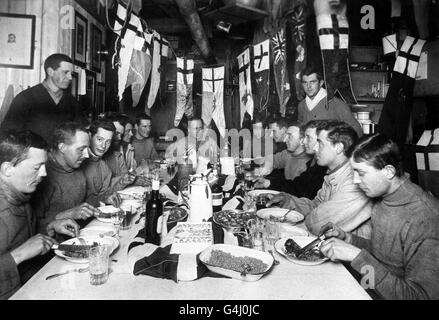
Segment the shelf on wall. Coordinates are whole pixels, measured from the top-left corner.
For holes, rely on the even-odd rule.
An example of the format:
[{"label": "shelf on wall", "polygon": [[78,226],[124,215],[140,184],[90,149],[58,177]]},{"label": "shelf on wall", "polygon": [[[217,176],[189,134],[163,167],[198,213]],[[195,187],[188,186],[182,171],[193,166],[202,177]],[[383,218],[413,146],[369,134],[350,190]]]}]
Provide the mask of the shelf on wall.
[{"label": "shelf on wall", "polygon": [[350,72],[367,72],[382,73],[386,73],[389,71],[385,70],[371,69],[360,69],[350,68]]}]

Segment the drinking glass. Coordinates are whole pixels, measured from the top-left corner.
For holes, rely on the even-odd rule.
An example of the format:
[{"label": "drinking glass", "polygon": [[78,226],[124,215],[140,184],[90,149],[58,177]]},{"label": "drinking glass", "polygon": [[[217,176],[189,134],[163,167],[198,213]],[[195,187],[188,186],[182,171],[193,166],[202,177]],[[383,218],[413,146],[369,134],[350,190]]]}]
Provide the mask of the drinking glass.
[{"label": "drinking glass", "polygon": [[244,198],[244,204],[243,209],[246,211],[252,212],[256,212],[256,197],[254,197],[250,195],[247,193],[245,193]]},{"label": "drinking glass", "polygon": [[121,225],[121,230],[129,230],[131,226],[131,222],[133,215],[133,208],[131,205],[130,208],[124,211],[123,219]]},{"label": "drinking glass", "polygon": [[245,172],[244,177],[244,191],[246,192],[254,190],[254,186],[256,181],[253,172]]},{"label": "drinking glass", "polygon": [[265,242],[266,246],[264,247],[274,247],[275,242],[279,239],[280,235],[279,229],[279,225],[277,221],[270,219],[266,221],[265,230]]},{"label": "drinking glass", "polygon": [[112,221],[116,229],[116,237],[120,238],[119,237],[119,233],[121,224],[124,218],[124,216],[125,212],[121,209],[116,212],[112,214]]},{"label": "drinking glass", "polygon": [[89,253],[89,263],[90,285],[99,285],[104,284],[108,280],[109,266],[109,249],[107,245],[100,245],[90,248]]}]

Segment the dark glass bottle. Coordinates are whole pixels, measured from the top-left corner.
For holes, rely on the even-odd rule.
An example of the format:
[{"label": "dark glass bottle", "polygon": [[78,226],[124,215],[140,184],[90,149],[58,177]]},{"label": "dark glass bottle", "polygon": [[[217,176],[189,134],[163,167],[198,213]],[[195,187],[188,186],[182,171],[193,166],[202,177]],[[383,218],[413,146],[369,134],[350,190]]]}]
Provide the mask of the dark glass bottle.
[{"label": "dark glass bottle", "polygon": [[152,181],[152,190],[150,198],[146,204],[145,215],[145,243],[152,243],[156,245],[160,245],[160,236],[157,232],[157,227],[158,219],[163,213],[163,203],[160,198],[159,189],[160,183],[157,174]]},{"label": "dark glass bottle", "polygon": [[217,212],[222,210],[223,202],[223,190],[220,184],[219,183],[219,177],[217,167],[215,164],[212,174],[217,177],[215,177],[215,181],[211,188],[212,194],[212,208],[213,212]]}]

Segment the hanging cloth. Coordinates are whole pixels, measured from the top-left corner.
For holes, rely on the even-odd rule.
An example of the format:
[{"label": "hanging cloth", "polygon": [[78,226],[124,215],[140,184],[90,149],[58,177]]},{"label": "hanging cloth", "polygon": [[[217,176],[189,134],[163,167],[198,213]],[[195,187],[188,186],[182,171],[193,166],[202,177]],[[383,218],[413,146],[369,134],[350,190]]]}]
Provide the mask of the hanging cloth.
[{"label": "hanging cloth", "polygon": [[276,85],[276,89],[278,94],[280,107],[280,112],[282,116],[285,116],[286,109],[286,105],[290,97],[290,87],[287,70],[286,51],[285,31],[285,27],[283,25],[275,35],[275,36],[271,38],[271,42],[273,55],[273,68],[275,81]]},{"label": "hanging cloth", "polygon": [[294,77],[293,79],[297,97],[300,101],[304,96],[303,89],[301,83],[301,72],[305,69],[306,65],[306,19],[307,7],[306,2],[298,1],[291,12],[286,17],[290,28],[291,34],[292,45],[294,49],[293,58],[288,60],[293,63],[292,69],[294,70]]},{"label": "hanging cloth", "polygon": [[193,99],[192,95],[193,87],[193,78],[194,60],[190,59],[181,58],[177,57],[177,93],[176,112],[175,116],[174,125],[176,127],[178,126],[184,114],[186,114],[187,118],[191,118],[193,115]]},{"label": "hanging cloth", "polygon": [[248,48],[237,57],[238,61],[239,69],[239,85],[240,107],[240,123],[242,124],[244,117],[245,111],[249,114],[252,119],[253,116],[254,104],[253,100],[251,84],[250,54],[250,49]]},{"label": "hanging cloth", "polygon": [[140,99],[140,97],[145,86],[151,71],[151,48],[152,34],[143,31],[142,23],[139,23],[134,43],[133,52],[131,58],[129,71],[128,73],[126,87],[131,86],[133,105],[133,107],[136,107]]},{"label": "hanging cloth", "polygon": [[222,137],[225,137],[225,127],[224,104],[224,66],[219,66],[221,67],[202,68],[202,88],[203,92],[202,97],[202,118],[206,127],[209,126],[212,118],[216,126]]},{"label": "hanging cloth", "polygon": [[399,145],[403,145],[407,135],[410,117],[412,109],[413,92],[418,64],[419,60],[425,40],[416,39],[407,35],[401,47],[395,62],[389,88],[378,124],[377,131],[386,135]]},{"label": "hanging cloth", "polygon": [[270,58],[269,54],[270,48],[270,40],[268,39],[253,46],[254,56],[253,65],[255,76],[255,87],[254,94],[256,102],[256,111],[260,114],[266,110],[269,97],[269,84],[270,62]]},{"label": "hanging cloth", "polygon": [[152,65],[150,86],[149,93],[147,101],[147,107],[150,108],[152,107],[155,101],[160,85],[160,77],[161,69],[160,67],[162,63],[162,57],[168,57],[169,42],[154,30],[153,37],[154,41],[153,42],[153,50]]},{"label": "hanging cloth", "polygon": [[349,71],[348,51],[349,39],[349,27],[347,17],[343,14],[319,14],[316,19],[323,64],[324,78],[328,95],[328,99],[331,99],[337,91],[345,102],[349,104],[355,104],[357,103],[351,87],[351,81]]},{"label": "hanging cloth", "polygon": [[137,31],[140,24],[140,19],[135,14],[128,10],[125,6],[118,2],[117,12],[114,25],[114,29],[118,36],[115,44],[116,48],[113,58],[113,68],[118,68],[118,93],[119,101],[122,100],[122,96],[126,86],[130,64],[135,42]]}]

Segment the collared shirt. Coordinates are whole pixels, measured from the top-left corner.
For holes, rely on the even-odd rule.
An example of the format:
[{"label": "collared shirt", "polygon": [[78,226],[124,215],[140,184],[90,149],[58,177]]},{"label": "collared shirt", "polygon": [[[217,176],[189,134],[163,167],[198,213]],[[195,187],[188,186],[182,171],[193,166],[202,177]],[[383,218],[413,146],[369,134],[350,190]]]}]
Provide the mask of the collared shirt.
[{"label": "collared shirt", "polygon": [[317,235],[322,226],[328,222],[332,222],[338,225],[345,231],[353,232],[366,238],[370,238],[370,227],[369,223],[372,207],[372,202],[353,181],[353,170],[349,162],[345,162],[343,166],[325,176],[322,187],[318,192],[316,197],[312,200],[305,198],[301,198],[293,197],[296,206],[296,210],[306,216],[305,223],[309,231]]}]

